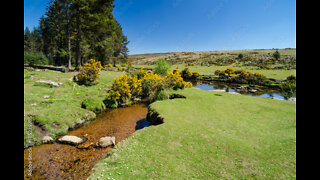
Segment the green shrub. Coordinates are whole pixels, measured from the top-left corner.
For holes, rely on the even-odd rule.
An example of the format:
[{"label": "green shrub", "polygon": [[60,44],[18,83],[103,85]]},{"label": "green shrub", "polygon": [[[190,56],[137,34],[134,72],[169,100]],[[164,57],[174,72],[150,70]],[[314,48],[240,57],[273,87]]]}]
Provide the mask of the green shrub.
[{"label": "green shrub", "polygon": [[152,99],[153,103],[155,101],[159,101],[163,100],[168,99],[168,97],[163,89],[158,89],[153,96]]},{"label": "green shrub", "polygon": [[190,70],[187,68],[186,68],[181,72],[181,76],[186,79],[191,79],[192,78],[192,74]]},{"label": "green shrub", "polygon": [[279,51],[277,49],[276,52],[273,53],[273,57],[277,60],[280,59],[280,55],[281,56]]},{"label": "green shrub", "polygon": [[296,81],[296,76],[292,74],[285,79],[288,81]]},{"label": "green shrub", "polygon": [[294,81],[286,81],[285,83],[281,85],[281,89],[283,94],[284,94],[284,96],[288,98],[291,97],[296,97],[296,82]]},{"label": "green shrub", "polygon": [[82,108],[90,110],[96,113],[102,112],[106,107],[104,103],[100,100],[95,98],[89,97],[90,98],[86,98],[82,103],[81,106]]},{"label": "green shrub", "polygon": [[38,53],[33,52],[29,52],[25,51],[24,54],[24,64],[28,64],[32,66],[33,65],[49,65],[49,60],[44,54],[40,52]]},{"label": "green shrub", "polygon": [[229,76],[234,73],[234,69],[231,67],[227,67],[227,68],[224,72]]},{"label": "green shrub", "polygon": [[166,58],[161,58],[157,60],[155,69],[154,73],[157,74],[158,74],[162,76],[166,76],[171,66],[168,63],[167,65]]},{"label": "green shrub", "polygon": [[112,108],[117,108],[118,107],[118,103],[117,100],[113,99],[108,100],[110,99],[106,99],[103,101],[106,106]]},{"label": "green shrub", "polygon": [[192,78],[196,79],[196,78],[200,76],[200,75],[197,71],[193,71],[195,72],[192,72]]}]

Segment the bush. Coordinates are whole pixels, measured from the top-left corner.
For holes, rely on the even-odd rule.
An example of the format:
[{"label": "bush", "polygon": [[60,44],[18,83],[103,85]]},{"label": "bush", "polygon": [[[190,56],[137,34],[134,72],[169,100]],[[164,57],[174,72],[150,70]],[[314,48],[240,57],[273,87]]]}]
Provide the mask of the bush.
[{"label": "bush", "polygon": [[147,73],[142,77],[141,81],[142,87],[142,96],[146,97],[150,96],[152,92],[159,88],[163,86],[163,78],[159,75],[152,72],[148,73]]},{"label": "bush", "polygon": [[118,71],[122,71],[123,70],[122,66],[117,66]]},{"label": "bush", "polygon": [[76,81],[80,84],[89,85],[91,85],[96,84],[99,77],[99,74],[102,68],[100,61],[95,61],[94,59],[90,59],[88,63],[85,63],[83,67],[80,67],[79,73],[75,76]]},{"label": "bush", "polygon": [[285,97],[287,98],[292,97],[296,97],[296,82],[294,81],[289,81],[285,82],[285,83],[281,85],[281,90]]},{"label": "bush", "polygon": [[280,59],[280,55],[281,56],[279,51],[277,49],[276,52],[273,53],[273,57],[277,60]]},{"label": "bush", "polygon": [[112,64],[109,64],[105,65],[105,68],[112,68],[113,67]]},{"label": "bush", "polygon": [[296,76],[292,74],[285,79],[288,81],[296,81]]},{"label": "bush", "polygon": [[145,69],[144,71],[144,67],[142,67],[139,69],[140,70],[135,73],[138,79],[141,79],[148,73]]},{"label": "bush", "polygon": [[159,101],[163,100],[168,99],[168,97],[163,89],[158,89],[153,96],[152,99],[153,103],[155,101]]},{"label": "bush", "polygon": [[181,76],[186,79],[191,79],[192,78],[192,74],[188,68],[186,68],[181,72]]},{"label": "bush", "polygon": [[169,72],[167,76],[163,77],[161,75],[150,72],[144,71],[142,67],[137,73],[130,76],[126,75],[121,76],[115,79],[107,97],[107,101],[112,104],[115,100],[118,103],[127,102],[132,99],[136,97],[141,96],[148,97],[155,100],[162,99],[164,98],[164,90],[169,88],[176,89],[182,89],[188,87],[192,87],[192,84],[184,81],[179,72],[180,71],[175,71],[175,73]]},{"label": "bush", "polygon": [[82,108],[90,110],[96,113],[102,112],[105,108],[106,108],[104,103],[98,99],[97,99],[90,97],[88,98],[87,98],[82,102],[81,106]]},{"label": "bush", "polygon": [[37,53],[33,52],[29,52],[25,51],[24,54],[24,64],[29,64],[30,66],[35,65],[49,65],[49,59],[41,52]]},{"label": "bush", "polygon": [[155,70],[155,74],[158,74],[162,76],[166,76],[171,66],[168,63],[167,65],[166,58],[161,58],[157,60]]},{"label": "bush", "polygon": [[200,76],[200,74],[196,71],[194,72],[192,72],[192,78],[196,79],[196,78]]},{"label": "bush", "polygon": [[229,76],[234,73],[234,69],[231,67],[227,67],[227,68],[224,72]]},{"label": "bush", "polygon": [[169,72],[167,76],[165,77],[164,81],[166,85],[167,88],[172,88],[176,90],[177,89],[183,89],[187,87],[192,87],[192,84],[188,82],[185,82],[179,73],[176,72],[176,73]]}]

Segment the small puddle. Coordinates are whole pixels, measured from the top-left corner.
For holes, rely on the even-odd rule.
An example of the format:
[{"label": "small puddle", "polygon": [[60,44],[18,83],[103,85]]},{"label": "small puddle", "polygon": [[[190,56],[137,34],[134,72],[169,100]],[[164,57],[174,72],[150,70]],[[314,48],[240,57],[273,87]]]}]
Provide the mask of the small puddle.
[{"label": "small puddle", "polygon": [[279,89],[262,87],[259,87],[259,90],[255,92],[244,91],[240,91],[239,88],[240,86],[244,86],[244,85],[228,83],[215,81],[188,81],[192,83],[194,89],[195,88],[196,88],[208,91],[220,91],[238,94],[247,95],[245,96],[264,97],[273,99],[290,100],[295,100],[295,98],[290,98],[283,95]]},{"label": "small puddle", "polygon": [[[44,144],[39,146],[35,146],[24,150],[24,179],[86,179],[90,174],[91,170],[95,164],[106,156],[106,154],[113,148],[95,148],[91,147],[88,149],[78,149],[76,146],[54,143],[52,144]],[[129,107],[109,110],[98,115],[95,120],[77,129],[71,131],[67,134],[81,137],[85,137],[88,139],[86,143],[96,143],[101,137],[108,136],[116,136],[116,143],[121,141],[132,135],[135,131],[149,126],[148,120],[146,122],[146,117],[148,110],[147,106],[144,104],[136,104]],[[29,168],[30,164],[32,168],[32,176],[29,176]],[[33,153],[30,160],[29,153]]]}]

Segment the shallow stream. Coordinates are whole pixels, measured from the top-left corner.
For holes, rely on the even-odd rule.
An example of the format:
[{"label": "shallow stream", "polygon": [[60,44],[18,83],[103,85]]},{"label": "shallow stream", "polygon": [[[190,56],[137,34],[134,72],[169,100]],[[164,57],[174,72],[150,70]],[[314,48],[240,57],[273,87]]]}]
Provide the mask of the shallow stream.
[{"label": "shallow stream", "polygon": [[188,81],[193,84],[193,88],[196,88],[208,91],[220,91],[232,93],[245,95],[247,96],[260,97],[264,97],[273,99],[290,100],[295,101],[295,98],[291,98],[287,97],[282,93],[280,89],[275,88],[257,87],[258,90],[255,91],[253,87],[251,91],[251,92],[247,90],[241,90],[241,87],[249,87],[246,85],[235,84],[222,82],[214,81]]},{"label": "shallow stream", "polygon": [[[50,144],[45,144],[28,148],[24,150],[24,179],[87,179],[94,165],[99,161],[103,159],[112,148],[111,147],[105,148],[99,148],[91,147],[87,149],[80,149],[74,146],[56,143]],[[148,122],[146,120],[146,116],[148,110],[146,104],[136,104],[126,108],[120,108],[109,110],[106,112],[99,114],[95,120],[75,130],[69,131],[68,135],[71,135],[81,137],[85,137],[88,139],[85,143],[96,143],[101,137],[110,136],[115,136],[116,140],[116,144],[132,135],[137,130],[149,126]],[[32,168],[31,176],[29,176],[29,169]],[[33,156],[28,156],[30,152]]]}]

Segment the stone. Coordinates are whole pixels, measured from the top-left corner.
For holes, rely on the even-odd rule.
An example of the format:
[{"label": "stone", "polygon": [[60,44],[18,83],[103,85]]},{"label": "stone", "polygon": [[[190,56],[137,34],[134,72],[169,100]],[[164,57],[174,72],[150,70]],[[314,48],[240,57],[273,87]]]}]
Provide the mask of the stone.
[{"label": "stone", "polygon": [[113,146],[115,145],[115,138],[113,135],[112,137],[108,136],[106,137],[101,137],[97,143],[96,146],[100,147],[104,147]]},{"label": "stone", "polygon": [[254,93],[258,91],[255,89],[250,89],[249,92]]},{"label": "stone", "polygon": [[52,86],[58,87],[62,85],[64,83],[58,82],[54,82],[50,80],[39,80],[35,82],[38,82],[36,83],[46,84]]},{"label": "stone", "polygon": [[58,142],[64,144],[74,145],[78,145],[84,142],[84,139],[80,138],[76,136],[71,136],[68,135],[64,136],[58,139]]},{"label": "stone", "polygon": [[296,98],[294,97],[292,97],[287,100],[290,101],[296,102]]},{"label": "stone", "polygon": [[42,139],[42,143],[45,144],[52,144],[53,142],[53,138],[49,136],[44,136]]}]

